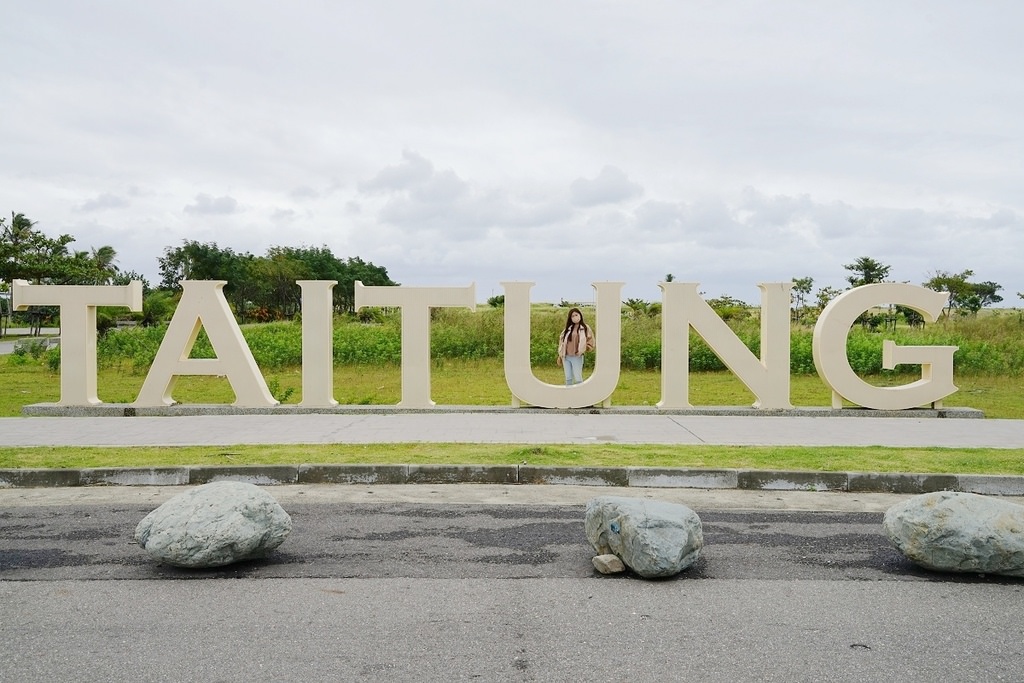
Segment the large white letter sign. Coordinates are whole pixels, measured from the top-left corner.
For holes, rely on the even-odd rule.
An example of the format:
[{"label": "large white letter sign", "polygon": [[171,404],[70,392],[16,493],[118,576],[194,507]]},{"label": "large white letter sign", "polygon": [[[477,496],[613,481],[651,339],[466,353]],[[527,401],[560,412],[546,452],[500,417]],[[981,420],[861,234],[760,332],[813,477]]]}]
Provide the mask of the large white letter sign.
[{"label": "large white letter sign", "polygon": [[[540,381],[533,375],[530,359],[530,291],[534,282],[500,282],[505,291],[504,318],[504,365],[506,381],[513,396],[513,405],[518,406],[522,402],[538,407],[555,408],[582,408],[601,404],[610,406],[610,397],[617,385],[620,373],[621,333],[621,296],[622,282],[600,282],[592,283],[596,293],[596,315],[594,326],[600,335],[593,374],[580,384],[569,386],[548,384]],[[552,330],[552,346],[556,346],[559,330]]]},{"label": "large white letter sign", "polygon": [[[183,294],[155,358],[134,405],[142,407],[155,407],[173,404],[172,391],[178,375],[201,375],[226,376],[236,396],[235,407],[265,407],[279,404],[272,396],[244,339],[222,292],[225,281],[181,281]],[[217,358],[211,359],[193,359],[188,357],[201,329],[205,329]]]},{"label": "large white letter sign", "polygon": [[337,281],[323,281],[301,280],[297,282],[302,292],[302,395],[301,406],[316,407],[329,407],[339,405],[333,396],[333,300],[332,291]]},{"label": "large white letter sign", "polygon": [[891,340],[883,342],[883,367],[890,370],[898,364],[922,364],[922,380],[896,387],[875,387],[860,379],[851,368],[846,351],[849,332],[859,315],[876,306],[895,304],[906,306],[921,313],[928,322],[935,322],[947,302],[948,294],[909,284],[884,283],[861,286],[843,293],[827,305],[820,315],[813,333],[813,356],[818,375],[832,390],[832,408],[842,408],[842,398],[864,407],[883,410],[901,410],[930,404],[939,407],[943,398],[957,391],[953,381],[953,356],[958,346],[897,347]]},{"label": "large white letter sign", "polygon": [[61,392],[58,405],[93,405],[101,403],[97,396],[96,335],[96,306],[122,306],[134,311],[142,311],[142,281],[132,281],[128,286],[55,286],[31,285],[25,280],[13,280],[12,301],[14,310],[22,310],[31,305],[60,306]]},{"label": "large white letter sign", "polygon": [[790,325],[789,312],[791,283],[760,283],[761,297],[761,359],[756,358],[729,327],[698,294],[698,283],[664,282],[658,285],[663,290],[662,325],[662,400],[656,405],[660,408],[691,408],[688,391],[689,329],[691,325],[729,369],[749,388],[756,398],[753,407],[763,409],[790,409]]},{"label": "large white letter sign", "polygon": [[463,307],[475,311],[475,283],[465,287],[423,287],[365,286],[359,281],[355,281],[355,310],[368,306],[387,307],[398,307],[402,309],[401,354],[402,399],[397,406],[421,408],[435,405],[430,396],[430,309],[438,307]]}]

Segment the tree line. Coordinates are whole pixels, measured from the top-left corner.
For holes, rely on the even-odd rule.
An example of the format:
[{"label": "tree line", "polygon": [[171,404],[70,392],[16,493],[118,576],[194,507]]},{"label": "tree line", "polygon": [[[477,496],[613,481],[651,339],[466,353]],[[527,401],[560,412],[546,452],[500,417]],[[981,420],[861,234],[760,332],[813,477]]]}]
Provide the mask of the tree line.
[{"label": "tree line", "polygon": [[301,303],[301,290],[296,284],[296,280],[335,280],[334,305],[337,313],[353,313],[355,309],[354,282],[359,281],[368,286],[395,286],[385,267],[375,265],[358,257],[338,258],[326,247],[270,247],[264,256],[256,256],[248,252],[236,252],[230,248],[220,247],[213,242],[203,243],[186,239],[179,247],[166,247],[158,261],[161,280],[159,286],[162,291],[175,291],[181,280],[225,280],[224,294],[241,321],[262,322],[289,318],[299,311]]},{"label": "tree line", "polygon": [[[1003,301],[1003,297],[998,294],[1004,287],[992,281],[970,282],[975,272],[969,268],[959,272],[936,270],[921,286],[949,294],[948,303],[944,310],[944,317],[956,312],[962,314],[975,314],[983,308]],[[833,287],[824,287],[818,290],[813,304],[810,299],[814,281],[812,277],[793,278],[793,301],[794,319],[800,321],[820,312],[828,303],[843,291]],[[850,273],[845,279],[851,288],[869,284],[888,282],[891,266],[870,257],[860,257],[842,267]],[[901,306],[895,306],[893,310],[912,326],[923,324],[923,317],[914,310]],[[861,322],[873,326],[878,326],[880,316],[863,314]],[[1024,293],[1018,293],[1019,298],[1024,299]]]},{"label": "tree line", "polygon": [[[301,293],[295,280],[337,280],[333,299],[337,313],[354,313],[354,282],[358,280],[369,286],[395,286],[385,268],[356,257],[337,258],[328,247],[298,247],[272,246],[262,257],[208,242],[185,240],[179,246],[167,246],[158,260],[160,281],[155,288],[137,272],[118,268],[116,249],[108,244],[80,251],[70,248],[76,239],[67,233],[51,239],[22,213],[12,213],[10,220],[0,216],[0,292],[7,291],[13,279],[24,279],[37,284],[124,285],[133,280],[143,281],[144,297],[143,324],[156,324],[170,317],[180,295],[179,281],[186,279],[226,280],[224,294],[241,322],[259,322],[291,318],[299,310]],[[950,294],[945,314],[970,314],[1002,301],[1002,286],[992,281],[973,282],[974,270],[966,269],[959,272],[937,270],[922,286]],[[813,277],[793,278],[793,320],[808,323],[843,290],[828,286],[819,288],[812,298],[814,283]],[[845,278],[850,287],[886,282],[892,267],[868,256],[841,266],[850,274]],[[722,296],[708,301],[724,318],[743,317],[749,307],[734,297]],[[660,305],[632,299],[624,303],[627,314],[657,315]],[[919,313],[898,305],[893,310],[913,326],[923,322]],[[36,306],[29,316],[37,327],[56,310]],[[864,316],[861,323],[877,325],[879,316]],[[0,313],[9,304],[0,296]],[[675,277],[669,273],[664,280],[671,282]],[[101,326],[113,322],[100,320]]]},{"label": "tree line", "polygon": [[[165,247],[158,260],[160,280],[155,288],[138,272],[119,269],[116,249],[108,244],[82,252],[71,248],[76,239],[68,233],[51,239],[22,213],[12,213],[10,220],[0,216],[0,291],[8,291],[14,279],[23,279],[35,284],[70,285],[125,285],[134,280],[143,282],[144,301],[141,319],[142,324],[156,324],[169,318],[181,294],[180,281],[186,279],[225,280],[224,294],[241,322],[258,322],[291,318],[299,310],[301,293],[296,280],[335,280],[339,283],[334,289],[334,305],[338,313],[354,313],[354,283],[358,280],[369,286],[396,286],[385,268],[356,257],[341,258],[334,255],[328,247],[293,247],[273,246],[262,256],[218,246],[215,242],[183,241],[181,245]],[[53,307],[33,307],[27,316],[36,329],[57,313]],[[109,313],[99,321],[100,328],[114,323]]]}]

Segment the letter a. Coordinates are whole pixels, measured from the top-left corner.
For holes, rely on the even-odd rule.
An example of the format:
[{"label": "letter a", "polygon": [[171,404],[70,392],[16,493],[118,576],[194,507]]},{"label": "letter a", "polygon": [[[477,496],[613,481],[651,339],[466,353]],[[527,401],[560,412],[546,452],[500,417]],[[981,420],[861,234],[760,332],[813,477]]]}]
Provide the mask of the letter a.
[{"label": "letter a", "polygon": [[[172,391],[178,375],[201,375],[226,376],[236,396],[235,407],[264,407],[277,405],[268,388],[232,314],[222,291],[225,281],[182,281],[183,295],[168,327],[167,331],[134,405],[142,407],[173,405]],[[211,359],[193,359],[188,357],[200,332],[204,327],[217,358]]]}]

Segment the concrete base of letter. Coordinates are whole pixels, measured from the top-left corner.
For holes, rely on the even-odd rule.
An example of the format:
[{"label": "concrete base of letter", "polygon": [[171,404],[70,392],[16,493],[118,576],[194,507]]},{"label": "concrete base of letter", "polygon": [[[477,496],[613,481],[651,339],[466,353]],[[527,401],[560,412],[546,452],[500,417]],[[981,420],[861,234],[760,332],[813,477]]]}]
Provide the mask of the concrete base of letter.
[{"label": "concrete base of letter", "polygon": [[694,511],[683,505],[625,497],[604,496],[591,499],[586,506],[585,531],[588,540],[599,555],[612,554],[620,558],[625,565],[643,578],[662,578],[677,574],[696,562],[703,546],[702,522]]},{"label": "concrete base of letter", "polygon": [[891,541],[908,559],[925,568],[938,571],[995,574],[1024,577],[1024,506],[976,494],[944,491],[919,495],[893,506],[885,513],[883,524],[885,532]]},{"label": "concrete base of letter", "polygon": [[248,483],[223,481],[206,484],[179,494],[154,510],[139,523],[135,532],[135,539],[150,556],[163,563],[186,568],[202,568],[223,566],[231,563],[263,557],[283,542],[291,529],[291,519],[272,496],[256,486]]}]

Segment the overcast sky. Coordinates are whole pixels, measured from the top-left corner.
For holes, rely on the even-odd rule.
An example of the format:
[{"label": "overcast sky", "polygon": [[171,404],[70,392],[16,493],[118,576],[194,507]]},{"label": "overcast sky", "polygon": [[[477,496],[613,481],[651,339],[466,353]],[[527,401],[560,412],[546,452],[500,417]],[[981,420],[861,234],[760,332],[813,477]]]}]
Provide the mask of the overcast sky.
[{"label": "overcast sky", "polygon": [[891,279],[920,284],[936,270],[975,270],[975,279],[999,282],[1008,306],[1024,288],[1024,2],[922,1],[532,1],[122,1],[35,0],[7,8],[0,33],[0,212],[23,212],[48,234],[72,233],[78,249],[113,245],[121,267],[159,281],[157,255],[188,238],[261,255],[272,245],[327,245],[338,257],[357,256],[384,267],[401,284],[463,286],[475,281],[478,301],[501,292],[501,280],[535,280],[534,301],[591,300],[593,280],[626,281],[624,296],[655,300],[665,274],[700,283],[703,292],[757,302],[756,283],[811,276],[819,286],[845,286],[843,265],[865,255],[892,266]]}]

